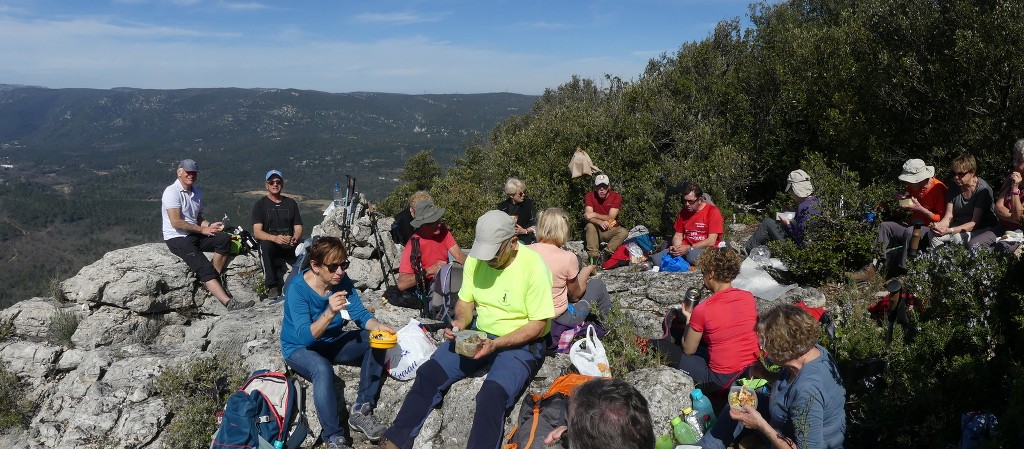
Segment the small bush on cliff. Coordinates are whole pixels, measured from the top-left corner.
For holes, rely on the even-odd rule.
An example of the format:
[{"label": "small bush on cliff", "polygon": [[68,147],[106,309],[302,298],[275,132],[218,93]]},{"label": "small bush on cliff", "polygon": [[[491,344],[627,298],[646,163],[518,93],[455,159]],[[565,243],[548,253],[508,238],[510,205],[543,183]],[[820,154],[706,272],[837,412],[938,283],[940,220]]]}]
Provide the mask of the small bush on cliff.
[{"label": "small bush on cliff", "polygon": [[53,315],[49,324],[49,328],[50,336],[57,341],[63,344],[70,344],[72,337],[76,331],[79,324],[79,320],[77,316],[72,310],[64,309],[58,309]]},{"label": "small bush on cliff", "polygon": [[216,430],[215,413],[221,410],[227,398],[246,378],[246,374],[242,368],[240,359],[217,355],[200,359],[190,365],[166,370],[157,379],[158,394],[164,398],[172,415],[170,424],[165,430],[163,441],[164,447],[170,449],[208,449],[211,436]]},{"label": "small bush on cliff", "polygon": [[36,405],[26,398],[26,393],[30,388],[19,380],[16,375],[7,370],[5,362],[0,367],[0,433],[5,433],[13,429],[27,427],[30,418],[35,414],[31,412]]}]

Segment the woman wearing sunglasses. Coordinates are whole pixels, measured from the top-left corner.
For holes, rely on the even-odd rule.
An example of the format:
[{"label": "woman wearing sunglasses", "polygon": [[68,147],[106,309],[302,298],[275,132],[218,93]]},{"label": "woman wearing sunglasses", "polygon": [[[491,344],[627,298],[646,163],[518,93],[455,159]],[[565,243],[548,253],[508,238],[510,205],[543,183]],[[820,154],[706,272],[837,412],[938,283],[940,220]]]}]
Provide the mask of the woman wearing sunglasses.
[{"label": "woman wearing sunglasses", "polygon": [[[322,428],[321,437],[329,449],[340,449],[349,447],[351,443],[348,426],[340,426],[338,400],[335,393],[335,378],[333,366],[339,364],[361,367],[357,397],[348,421],[349,426],[366,434],[371,441],[378,440],[386,428],[373,417],[372,412],[379,395],[384,373],[385,350],[369,348],[369,331],[378,330],[394,332],[392,328],[381,323],[365,308],[352,281],[346,273],[349,263],[347,251],[340,239],[332,237],[321,237],[309,250],[310,267],[292,281],[287,290],[281,334],[281,344],[284,361],[301,376],[313,384],[314,402]],[[342,330],[348,321],[354,322],[360,330]]]}]

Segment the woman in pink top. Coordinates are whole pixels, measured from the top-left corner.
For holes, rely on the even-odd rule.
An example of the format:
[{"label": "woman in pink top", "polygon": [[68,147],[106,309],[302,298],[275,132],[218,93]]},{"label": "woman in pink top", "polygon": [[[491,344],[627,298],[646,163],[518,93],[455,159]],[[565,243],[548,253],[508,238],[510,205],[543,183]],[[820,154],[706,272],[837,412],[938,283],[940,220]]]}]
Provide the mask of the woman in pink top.
[{"label": "woman in pink top", "polygon": [[682,312],[687,319],[688,325],[683,341],[683,354],[678,367],[689,374],[697,386],[711,384],[715,390],[706,393],[713,393],[731,383],[756,361],[759,348],[755,327],[757,320],[756,301],[750,292],[734,288],[731,283],[739,273],[742,260],[737,252],[729,248],[711,248],[702,253],[696,265],[702,271],[704,285],[712,291],[712,295],[690,310],[684,304]]},{"label": "woman in pink top", "polygon": [[[612,306],[610,296],[604,283],[598,279],[590,278],[595,270],[595,265],[588,265],[581,268],[579,260],[575,254],[562,248],[569,237],[569,220],[567,215],[561,208],[550,208],[541,212],[538,217],[536,231],[538,242],[528,246],[541,255],[552,274],[552,294],[555,310],[555,322],[569,328],[582,323],[592,311],[598,314],[611,310]],[[553,329],[552,338],[558,340]]]},{"label": "woman in pink top", "polygon": [[1024,215],[1024,185],[1022,185],[1022,176],[1024,176],[1024,139],[1019,139],[1013,147],[1013,165],[995,199],[994,209],[998,222],[994,227],[979,231],[970,239],[969,246],[975,246],[979,245],[990,246],[1007,231],[1013,231],[1021,229],[1021,220]]}]

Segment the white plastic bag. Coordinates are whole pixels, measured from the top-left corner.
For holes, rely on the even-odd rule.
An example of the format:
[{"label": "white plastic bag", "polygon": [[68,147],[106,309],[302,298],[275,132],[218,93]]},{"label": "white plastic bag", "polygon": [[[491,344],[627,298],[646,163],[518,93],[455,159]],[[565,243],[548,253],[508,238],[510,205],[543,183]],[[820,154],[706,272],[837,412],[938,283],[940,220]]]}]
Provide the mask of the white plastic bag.
[{"label": "white plastic bag", "polygon": [[570,360],[580,373],[584,375],[599,377],[612,378],[608,359],[603,345],[597,336],[593,326],[588,326],[586,336],[573,344],[570,350]]},{"label": "white plastic bag", "polygon": [[398,342],[396,346],[387,350],[387,360],[388,372],[393,378],[403,381],[415,379],[416,372],[421,365],[428,360],[436,348],[434,341],[424,330],[420,328],[420,323],[414,319],[410,319],[409,323],[397,331]]}]

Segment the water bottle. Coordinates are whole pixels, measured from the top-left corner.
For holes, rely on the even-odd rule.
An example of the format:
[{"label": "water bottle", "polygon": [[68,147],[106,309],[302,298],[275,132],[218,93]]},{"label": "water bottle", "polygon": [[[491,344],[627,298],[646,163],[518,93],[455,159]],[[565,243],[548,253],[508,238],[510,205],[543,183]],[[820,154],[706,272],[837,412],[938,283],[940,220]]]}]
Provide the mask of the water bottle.
[{"label": "water bottle", "polygon": [[[697,442],[701,438],[695,432],[695,428],[694,428],[684,421],[682,417],[676,416],[671,422],[673,433],[677,443],[682,444],[692,444]],[[692,411],[692,409],[688,408],[686,409]]]},{"label": "water bottle", "polygon": [[280,440],[275,440],[273,443],[273,445],[274,449],[283,449],[284,445],[284,442]]},{"label": "water bottle", "polygon": [[344,198],[341,190],[340,183],[336,183],[334,187],[334,191],[333,202],[335,208],[339,208],[343,207]]},{"label": "water bottle", "polygon": [[676,446],[674,438],[672,434],[668,433],[660,436],[656,439],[655,446],[656,449],[672,449]]},{"label": "water bottle", "polygon": [[702,425],[701,430],[705,432],[713,425],[716,418],[710,401],[703,393],[701,389],[694,389],[690,395],[693,406],[698,413]]},{"label": "water bottle", "polygon": [[[685,423],[692,429],[695,438],[694,442],[702,438],[703,434],[703,420],[699,413],[691,407],[688,407],[683,411]],[[688,442],[683,444],[689,444]]]}]

